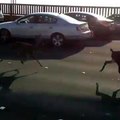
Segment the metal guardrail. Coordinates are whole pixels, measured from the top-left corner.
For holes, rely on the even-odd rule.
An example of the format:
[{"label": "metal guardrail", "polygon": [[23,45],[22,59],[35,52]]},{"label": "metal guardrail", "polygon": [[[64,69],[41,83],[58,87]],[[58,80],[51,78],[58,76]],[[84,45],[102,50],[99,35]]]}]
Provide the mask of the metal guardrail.
[{"label": "metal guardrail", "polygon": [[110,16],[112,14],[120,14],[120,7],[108,7],[92,6],[67,6],[51,5],[40,5],[24,4],[12,4],[0,3],[0,9],[2,10],[3,14],[10,14],[11,16],[14,15],[24,15],[35,12],[54,12],[63,13],[73,11],[81,11],[90,12],[105,16],[106,17]]}]

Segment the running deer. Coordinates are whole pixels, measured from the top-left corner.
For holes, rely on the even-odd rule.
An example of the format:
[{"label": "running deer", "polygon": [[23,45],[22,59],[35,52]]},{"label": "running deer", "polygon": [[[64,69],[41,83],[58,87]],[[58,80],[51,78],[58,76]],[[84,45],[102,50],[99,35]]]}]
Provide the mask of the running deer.
[{"label": "running deer", "polygon": [[13,45],[12,43],[12,48],[16,50],[17,51],[17,55],[19,56],[21,60],[20,60],[23,65],[25,61],[28,57],[34,58],[32,59],[36,60],[37,64],[38,63],[42,68],[43,66],[35,56],[35,54],[34,56],[35,52],[39,50],[39,44],[36,44],[34,45],[30,43],[24,42],[20,42],[19,41],[15,42]]},{"label": "running deer", "polygon": [[110,49],[111,53],[112,52],[111,56],[111,60],[108,60],[104,62],[103,66],[100,71],[101,72],[102,72],[107,64],[116,63],[117,63],[118,67],[118,71],[120,74],[120,51],[113,51],[113,49]]}]

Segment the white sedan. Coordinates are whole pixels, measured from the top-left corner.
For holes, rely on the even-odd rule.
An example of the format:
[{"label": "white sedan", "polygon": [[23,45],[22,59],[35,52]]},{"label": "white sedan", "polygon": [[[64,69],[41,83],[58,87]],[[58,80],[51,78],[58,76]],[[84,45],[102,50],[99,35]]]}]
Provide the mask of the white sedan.
[{"label": "white sedan", "polygon": [[87,23],[76,20],[73,18],[63,14],[48,12],[41,12],[39,13],[33,13],[22,17],[14,21],[0,23],[0,39],[2,42],[5,41],[12,40],[9,38],[13,37],[22,38],[38,38],[39,36],[42,37],[43,40],[49,40],[53,45],[58,47],[62,45],[63,45],[64,42],[68,40],[74,40],[91,38],[92,36],[92,32],[90,31]]}]

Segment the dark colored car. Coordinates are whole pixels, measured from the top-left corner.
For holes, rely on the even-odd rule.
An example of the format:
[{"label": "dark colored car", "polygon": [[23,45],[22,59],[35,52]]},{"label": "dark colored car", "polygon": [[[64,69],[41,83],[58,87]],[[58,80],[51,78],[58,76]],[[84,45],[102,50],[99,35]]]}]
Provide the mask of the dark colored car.
[{"label": "dark colored car", "polygon": [[113,20],[115,20],[113,21],[117,24],[120,24],[120,14],[113,14],[110,16],[106,18]]},{"label": "dark colored car", "polygon": [[115,34],[119,35],[120,33],[120,14],[112,14],[112,15],[108,17],[108,18],[113,20],[115,24],[114,27],[115,28],[114,33]]},{"label": "dark colored car", "polygon": [[107,38],[108,38],[111,33],[113,32],[114,28],[114,21],[110,19],[104,17],[93,13],[87,12],[68,12],[70,13],[65,13],[65,14],[74,18],[80,21],[84,21],[89,23],[88,24],[91,31],[92,30],[94,32],[94,36],[98,38],[102,38],[100,37],[105,38],[103,37]]}]

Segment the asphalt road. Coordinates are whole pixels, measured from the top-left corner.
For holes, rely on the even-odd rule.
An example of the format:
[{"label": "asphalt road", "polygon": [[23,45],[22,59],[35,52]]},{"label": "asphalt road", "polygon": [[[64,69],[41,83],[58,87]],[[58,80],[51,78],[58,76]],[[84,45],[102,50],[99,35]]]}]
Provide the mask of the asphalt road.
[{"label": "asphalt road", "polygon": [[[38,59],[44,67],[40,67],[36,61],[30,58],[23,64],[21,64],[20,60],[17,56],[15,50],[12,50],[10,45],[0,45],[0,58],[4,60],[0,64],[0,83],[1,87],[0,96],[1,99],[0,104],[1,106],[5,106],[5,109],[0,111],[1,117],[2,120],[13,118],[16,120],[22,119],[37,120],[41,119],[44,120],[50,119],[52,120],[63,119],[67,120],[71,119],[84,120],[93,119],[114,120],[119,119],[119,103],[112,105],[112,102],[105,98],[105,100],[108,102],[102,103],[101,96],[96,96],[96,82],[99,83],[100,92],[107,96],[107,94],[111,96],[114,91],[120,88],[120,75],[118,72],[118,68],[117,64],[111,64],[107,65],[103,72],[99,72],[103,64],[106,59],[111,59],[111,55],[110,48],[114,50],[120,50],[120,41],[119,40],[105,41],[91,40],[82,42],[66,46],[62,48],[57,48],[47,47],[40,48],[36,55]],[[119,97],[119,92],[117,97]]]}]

